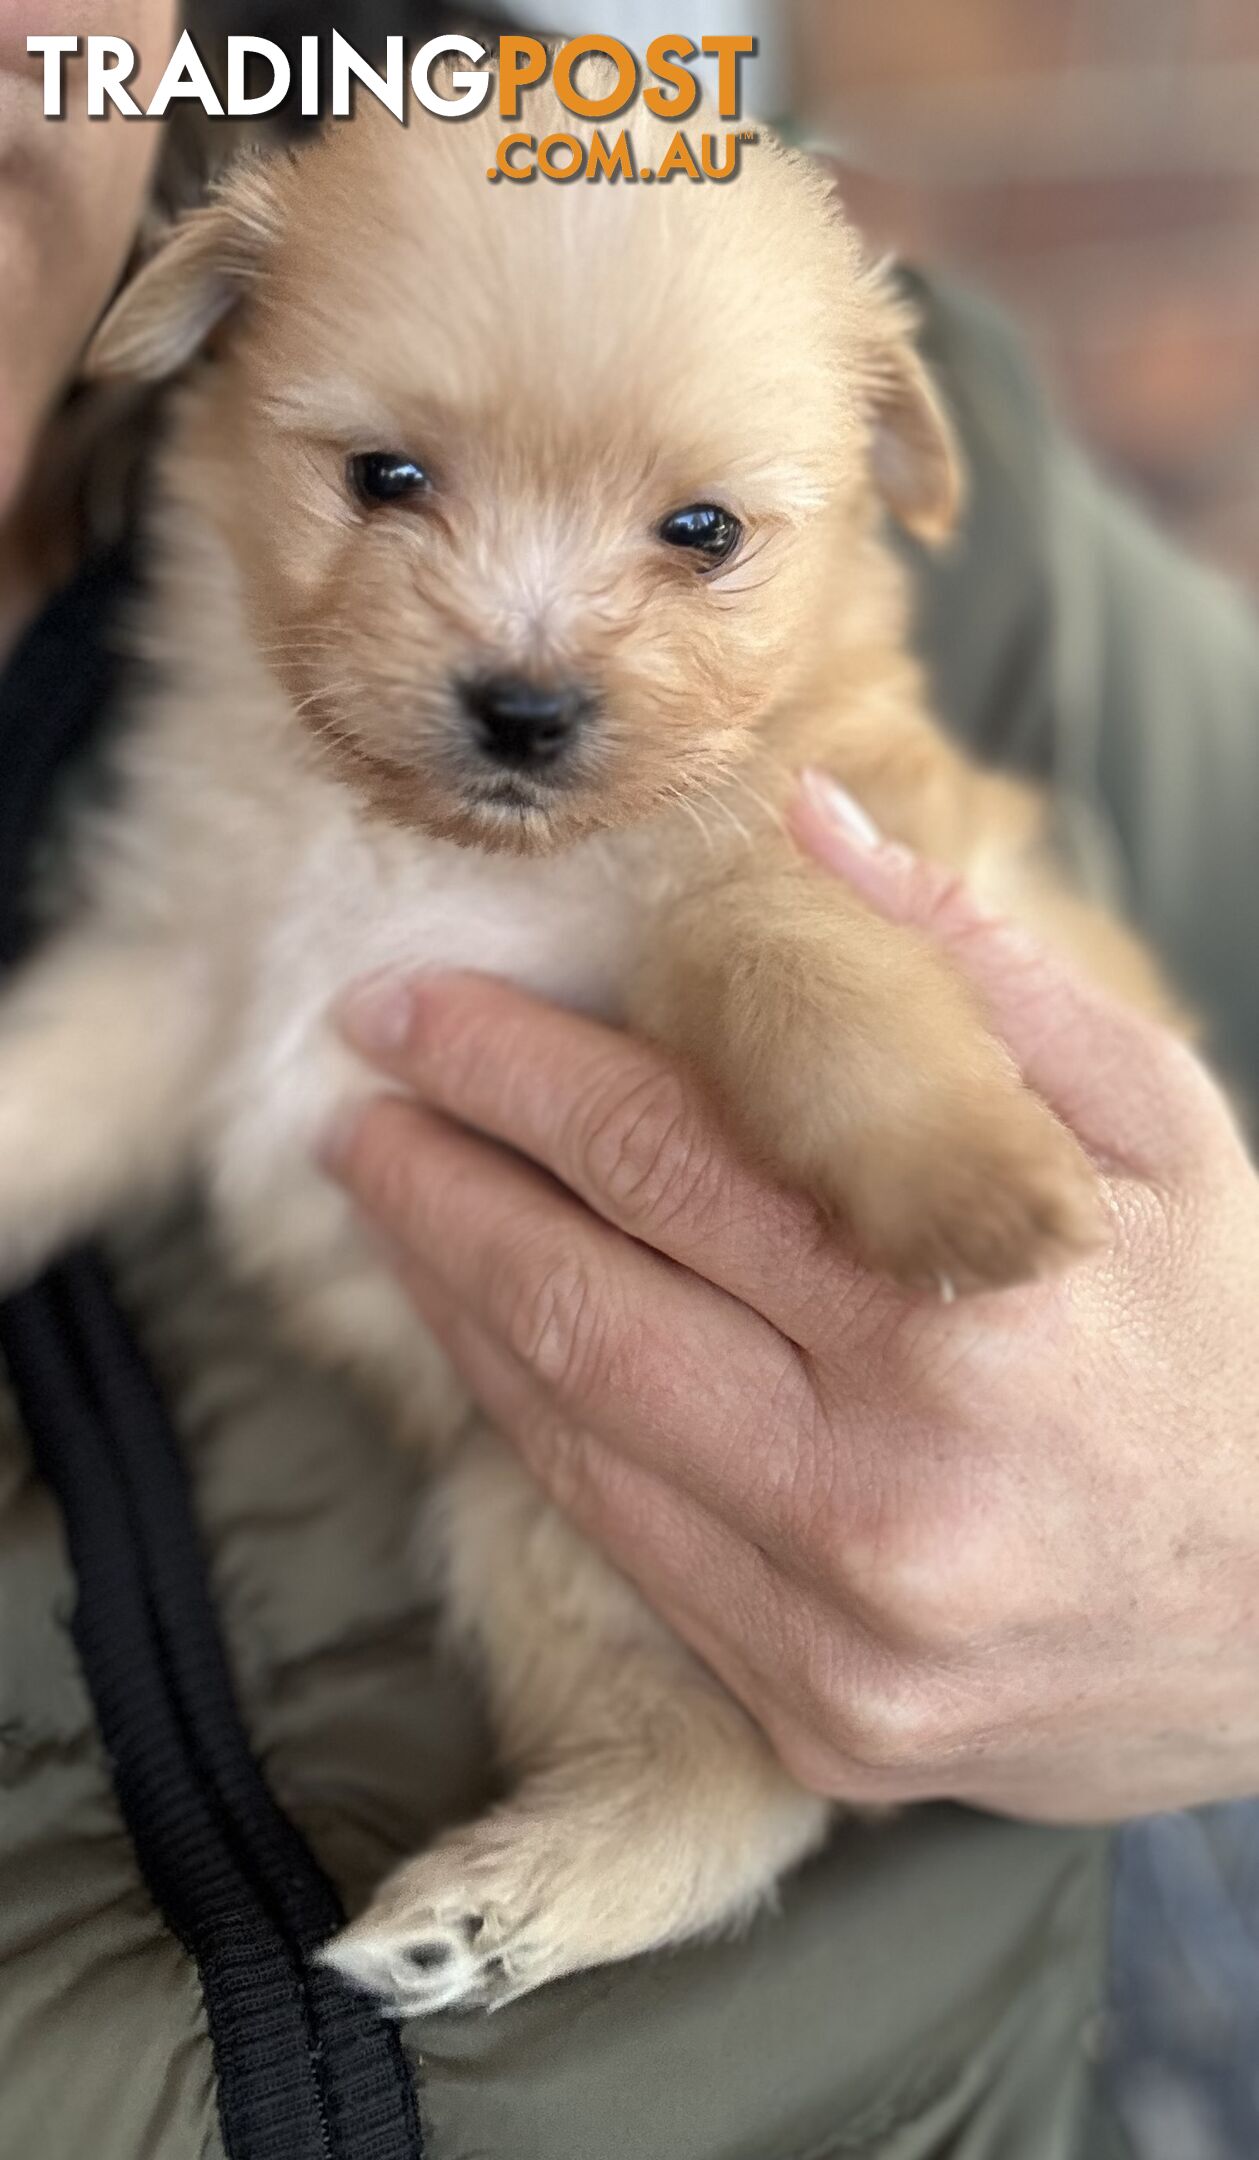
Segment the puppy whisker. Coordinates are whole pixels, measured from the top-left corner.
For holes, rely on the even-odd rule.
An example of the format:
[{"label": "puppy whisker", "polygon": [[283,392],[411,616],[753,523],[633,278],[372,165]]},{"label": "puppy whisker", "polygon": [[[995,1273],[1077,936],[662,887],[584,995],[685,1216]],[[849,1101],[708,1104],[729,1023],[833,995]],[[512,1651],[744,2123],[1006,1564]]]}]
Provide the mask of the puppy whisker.
[{"label": "puppy whisker", "polygon": [[784,815],[780,807],[754,787],[746,775],[737,773],[732,776],[735,783],[748,798],[762,810],[776,831],[782,831],[785,827]]},{"label": "puppy whisker", "polygon": [[701,799],[709,803],[714,811],[732,828],[737,839],[745,845],[751,846],[751,837],[726,798],[718,792],[717,786],[705,785],[701,791]]},{"label": "puppy whisker", "polygon": [[332,697],[345,695],[355,687],[352,681],[343,679],[318,686],[293,705],[291,709],[294,715],[299,717],[324,700]]},{"label": "puppy whisker", "polygon": [[665,800],[674,804],[687,814],[698,830],[710,856],[715,855],[715,845],[711,831],[704,821],[695,802],[680,788],[672,786],[665,791]]}]

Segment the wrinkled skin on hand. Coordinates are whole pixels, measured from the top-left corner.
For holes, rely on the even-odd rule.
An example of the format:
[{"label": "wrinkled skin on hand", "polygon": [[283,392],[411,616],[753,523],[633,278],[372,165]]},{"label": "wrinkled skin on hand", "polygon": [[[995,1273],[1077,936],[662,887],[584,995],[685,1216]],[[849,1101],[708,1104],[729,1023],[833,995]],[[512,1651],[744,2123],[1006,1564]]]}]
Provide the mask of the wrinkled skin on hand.
[{"label": "wrinkled skin on hand", "polygon": [[796,809],[800,841],[879,910],[942,943],[975,984],[1026,1079],[1082,1141],[1102,1173],[1108,1235],[1099,1255],[1054,1282],[949,1305],[898,1291],[858,1268],[838,1233],[735,1157],[705,1100],[654,1051],[491,980],[451,977],[366,986],[343,1016],[347,1032],[410,1096],[377,1102],[330,1148],[330,1166],[390,1240],[417,1307],[536,1476],[747,1706],[799,1780],[829,1796],[870,1805],[944,1796],[1028,1818],[1104,1820],[1259,1791],[1259,1186],[1223,1097],[1187,1047],[1082,984],[1022,934],[983,916],[956,882],[820,810],[816,796]]}]

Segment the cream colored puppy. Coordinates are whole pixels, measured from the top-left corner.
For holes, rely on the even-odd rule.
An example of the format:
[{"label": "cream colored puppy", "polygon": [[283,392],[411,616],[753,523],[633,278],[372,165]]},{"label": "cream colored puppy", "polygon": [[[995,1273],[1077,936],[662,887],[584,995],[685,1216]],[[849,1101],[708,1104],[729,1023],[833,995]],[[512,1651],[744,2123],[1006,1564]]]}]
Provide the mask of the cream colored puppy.
[{"label": "cream colored puppy", "polygon": [[82,901],[8,994],[0,1023],[0,1222],[10,1279],[130,1196],[199,1174],[233,1266],[265,1288],[297,1338],[383,1387],[404,1431],[442,1456],[440,1520],[454,1623],[478,1648],[513,1790],[503,1805],[403,1868],[326,1956],[402,2012],[504,2001],[561,1973],[734,1922],[822,1837],[828,1810],[790,1781],[742,1712],[551,1509],[470,1411],[392,1277],[313,1158],[337,1108],[374,1088],[329,1018],[341,991],[374,968],[486,968],[659,1037],[700,1068],[746,1143],[844,1219],[872,1261],[924,1286],[1002,1284],[1063,1262],[1096,1235],[1093,1177],[1074,1142],[1023,1085],[945,960],[797,860],[775,814],[801,761],[829,765],[889,829],[1017,890],[1032,819],[1021,797],[969,770],[932,728],[905,644],[903,589],[882,535],[887,506],[926,536],[948,530],[959,490],[949,432],[898,309],[805,163],[764,144],[730,186],[487,186],[494,122],[405,128],[370,110],[291,159],[243,169],[183,225],[115,306],[92,350],[97,374],[154,378],[188,368],[159,463],[144,636],[157,668],[119,753],[115,807],[79,833]]}]

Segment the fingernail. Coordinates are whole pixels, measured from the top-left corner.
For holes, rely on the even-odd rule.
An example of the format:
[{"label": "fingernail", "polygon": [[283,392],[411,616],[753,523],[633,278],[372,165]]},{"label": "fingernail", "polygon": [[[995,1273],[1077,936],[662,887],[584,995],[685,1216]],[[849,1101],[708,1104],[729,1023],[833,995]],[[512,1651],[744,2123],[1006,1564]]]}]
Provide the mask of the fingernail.
[{"label": "fingernail", "polygon": [[837,828],[855,845],[866,851],[872,851],[883,845],[882,834],[865,809],[844,789],[830,777],[813,768],[802,773],[802,786],[811,804],[826,821]]},{"label": "fingernail", "polygon": [[361,984],[342,999],[337,1011],[338,1022],[347,1039],[366,1056],[387,1059],[403,1047],[410,1033],[413,1013],[413,998],[411,985],[396,978],[377,978]]}]

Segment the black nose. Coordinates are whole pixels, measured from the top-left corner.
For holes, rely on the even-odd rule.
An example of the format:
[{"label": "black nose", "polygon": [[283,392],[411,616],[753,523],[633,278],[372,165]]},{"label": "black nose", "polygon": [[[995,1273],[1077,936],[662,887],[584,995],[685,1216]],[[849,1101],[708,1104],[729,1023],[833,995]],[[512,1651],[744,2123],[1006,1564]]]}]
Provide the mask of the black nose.
[{"label": "black nose", "polygon": [[575,686],[543,686],[519,677],[503,676],[479,679],[462,686],[462,698],[479,748],[498,765],[517,771],[546,769],[559,761],[590,708],[590,698]]}]

